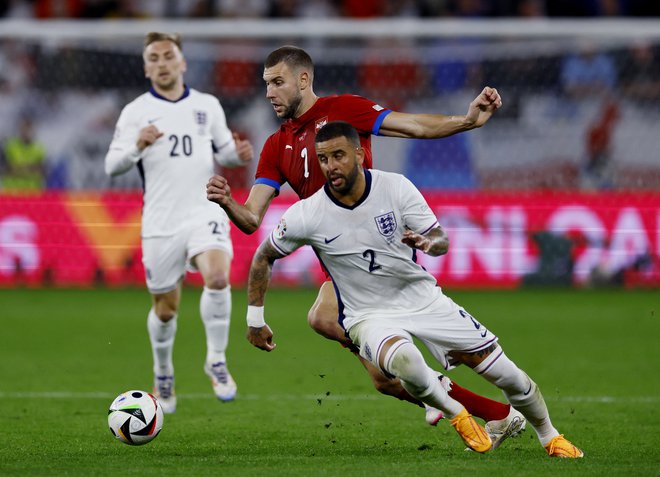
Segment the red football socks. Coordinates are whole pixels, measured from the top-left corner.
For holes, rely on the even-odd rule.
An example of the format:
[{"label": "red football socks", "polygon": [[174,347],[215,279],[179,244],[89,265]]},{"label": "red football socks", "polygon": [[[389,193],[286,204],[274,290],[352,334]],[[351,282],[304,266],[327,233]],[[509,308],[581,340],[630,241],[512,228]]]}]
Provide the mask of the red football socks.
[{"label": "red football socks", "polygon": [[499,402],[476,394],[460,386],[453,380],[451,384],[451,389],[448,393],[450,397],[461,403],[465,407],[469,413],[486,421],[501,420],[508,416],[510,409],[510,405]]},{"label": "red football socks", "polygon": [[[511,406],[482,396],[474,393],[460,386],[455,381],[451,381],[451,389],[448,393],[450,397],[461,403],[471,415],[482,419],[487,422],[506,418],[509,414]],[[422,403],[413,397],[405,390],[402,390],[396,397],[399,399],[404,400],[423,407]]]}]

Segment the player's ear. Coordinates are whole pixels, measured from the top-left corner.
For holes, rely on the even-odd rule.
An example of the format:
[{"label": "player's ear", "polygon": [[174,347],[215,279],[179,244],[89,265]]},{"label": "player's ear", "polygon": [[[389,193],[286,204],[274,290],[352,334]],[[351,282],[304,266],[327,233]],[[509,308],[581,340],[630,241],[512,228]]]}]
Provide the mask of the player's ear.
[{"label": "player's ear", "polygon": [[361,166],[363,166],[364,161],[365,157],[365,152],[364,148],[360,147],[356,147],[356,159],[357,163]]},{"label": "player's ear", "polygon": [[299,75],[299,81],[300,89],[303,90],[309,87],[310,85],[310,77],[309,72],[305,70],[301,70],[300,74]]}]

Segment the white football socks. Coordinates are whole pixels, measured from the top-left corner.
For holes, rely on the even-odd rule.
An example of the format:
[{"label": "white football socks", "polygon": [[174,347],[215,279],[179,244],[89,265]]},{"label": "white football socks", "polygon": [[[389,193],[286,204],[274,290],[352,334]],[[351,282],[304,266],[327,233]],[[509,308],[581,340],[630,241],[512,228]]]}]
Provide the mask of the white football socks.
[{"label": "white football socks", "polygon": [[172,376],[174,371],[172,356],[173,354],[173,348],[177,325],[177,319],[176,315],[170,320],[166,322],[161,321],[157,316],[153,308],[148,313],[147,327],[152,349],[154,365],[154,374],[161,376]]},{"label": "white football socks", "polygon": [[226,362],[225,352],[228,344],[231,309],[231,297],[230,286],[220,290],[204,287],[200,301],[200,313],[206,331],[207,345],[207,354],[206,361],[210,364],[220,362]]},{"label": "white football socks", "polygon": [[499,347],[487,358],[473,369],[502,390],[507,399],[514,408],[523,414],[529,423],[535,430],[542,445],[546,445],[549,441],[560,433],[552,425],[547,407],[538,386],[504,354]]},{"label": "white football socks", "polygon": [[449,419],[454,418],[464,409],[463,405],[449,396],[447,391],[438,378],[438,374],[427,365],[420,351],[413,343],[406,339],[401,339],[392,345],[387,352],[383,361],[387,372],[398,377],[401,381],[402,386],[413,396],[429,406],[442,410]]}]

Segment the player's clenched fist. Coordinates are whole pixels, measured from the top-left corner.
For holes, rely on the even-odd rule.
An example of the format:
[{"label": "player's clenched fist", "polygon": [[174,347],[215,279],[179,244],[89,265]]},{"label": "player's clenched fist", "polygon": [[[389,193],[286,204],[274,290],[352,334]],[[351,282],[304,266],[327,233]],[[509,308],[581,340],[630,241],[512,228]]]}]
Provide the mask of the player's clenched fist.
[{"label": "player's clenched fist", "polygon": [[219,175],[215,175],[209,179],[206,187],[207,199],[220,205],[228,205],[231,200],[231,189],[227,181],[227,179]]},{"label": "player's clenched fist", "polygon": [[246,336],[249,342],[254,346],[258,348],[269,352],[276,348],[276,344],[272,342],[273,335],[272,331],[268,325],[264,325],[263,327],[248,327],[248,330]]},{"label": "player's clenched fist", "polygon": [[491,105],[496,109],[502,106],[502,101],[499,92],[494,88],[486,86],[478,97],[479,100],[482,101],[484,107],[487,107]]},{"label": "player's clenched fist", "polygon": [[159,138],[163,135],[154,125],[150,125],[141,129],[139,133],[137,142],[137,146],[140,151],[151,145]]},{"label": "player's clenched fist", "polygon": [[486,86],[482,91],[470,104],[466,118],[467,121],[472,124],[472,127],[481,127],[488,121],[494,112],[502,106],[502,100],[496,88]]}]

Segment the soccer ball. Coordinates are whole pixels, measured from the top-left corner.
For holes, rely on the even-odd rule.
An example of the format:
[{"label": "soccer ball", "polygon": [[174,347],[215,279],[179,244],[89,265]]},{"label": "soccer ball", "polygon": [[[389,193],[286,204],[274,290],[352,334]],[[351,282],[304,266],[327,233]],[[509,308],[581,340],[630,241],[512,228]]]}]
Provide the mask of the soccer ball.
[{"label": "soccer ball", "polygon": [[111,404],[108,413],[108,421],[109,429],[116,438],[127,445],[143,445],[153,440],[160,432],[164,421],[164,417],[161,405],[153,395],[144,391],[132,390],[120,394]]}]

